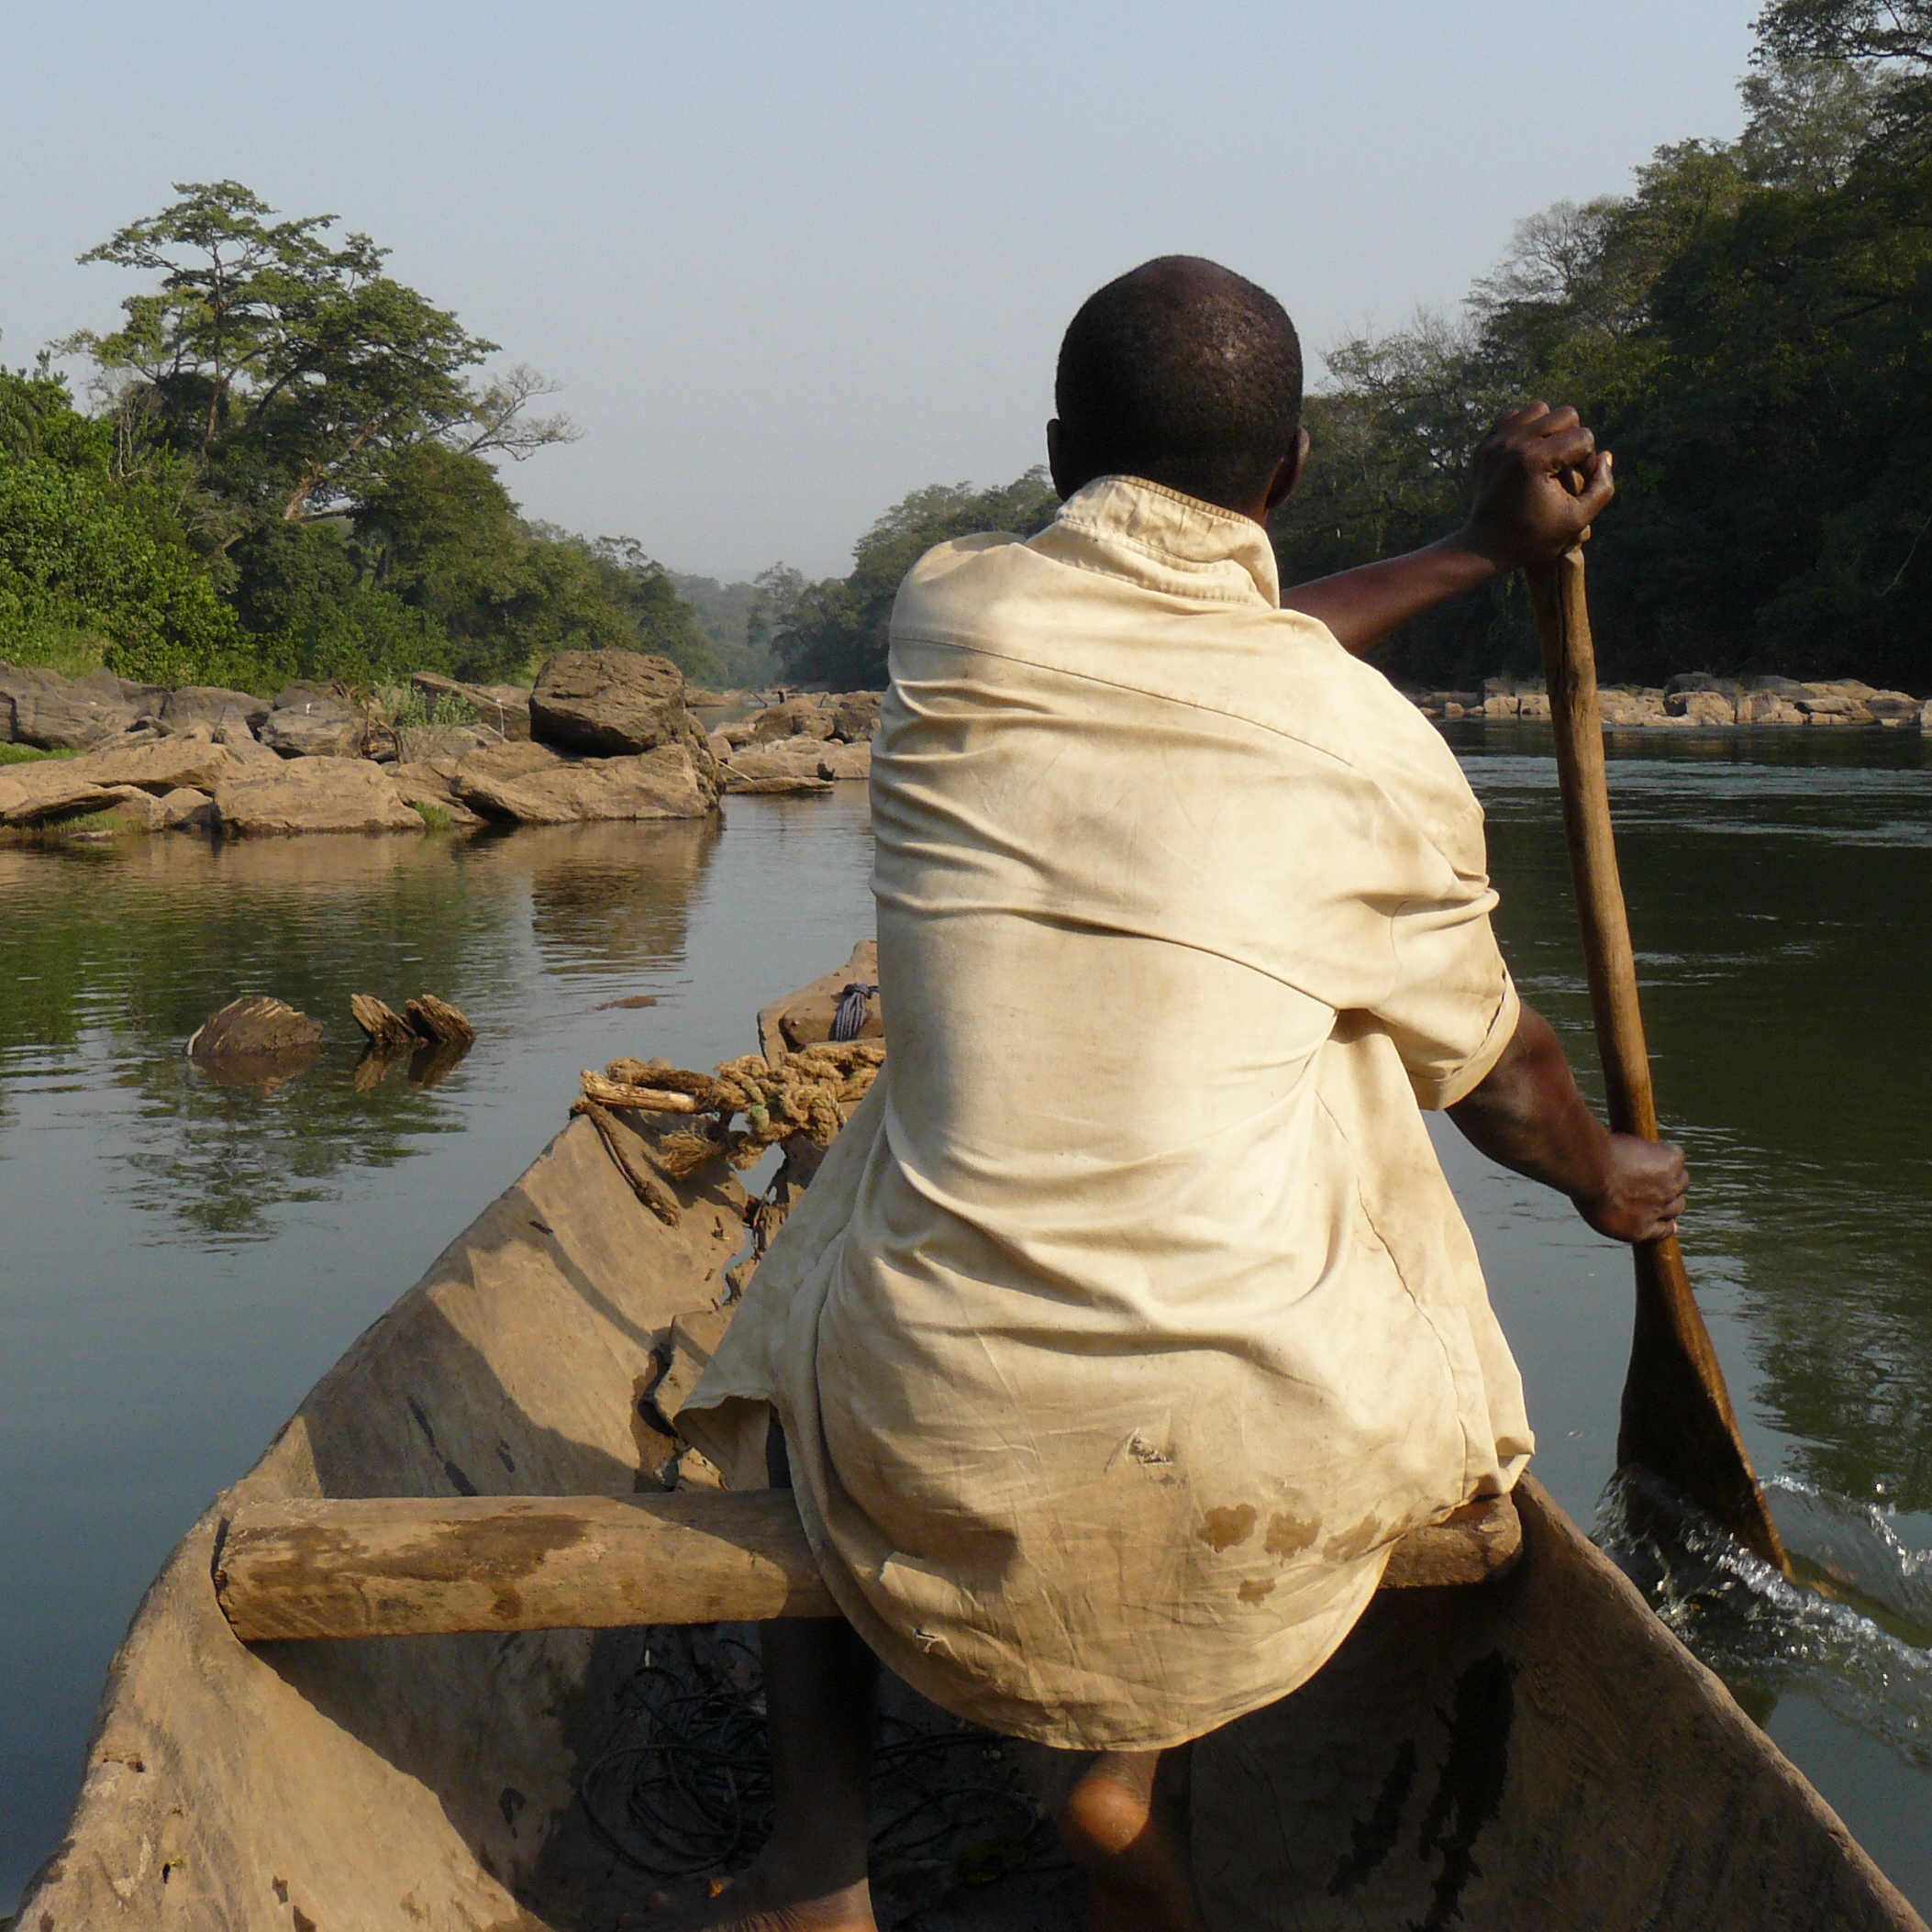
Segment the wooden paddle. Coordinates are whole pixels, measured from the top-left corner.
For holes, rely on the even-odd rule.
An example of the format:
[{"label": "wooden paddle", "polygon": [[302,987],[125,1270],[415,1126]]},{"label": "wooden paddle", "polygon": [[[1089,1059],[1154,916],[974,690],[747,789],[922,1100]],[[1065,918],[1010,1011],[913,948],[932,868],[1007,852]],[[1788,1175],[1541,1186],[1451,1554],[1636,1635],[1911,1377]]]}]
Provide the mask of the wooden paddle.
[{"label": "wooden paddle", "polygon": [[[1615,850],[1582,549],[1573,548],[1556,562],[1527,571],[1546,671],[1566,834],[1612,1127],[1655,1140],[1659,1136],[1650,1068],[1643,1031],[1633,952]],[[1622,1401],[1617,1452],[1619,1466],[1642,1468],[1713,1517],[1789,1579],[1790,1562],[1741,1439],[1718,1360],[1691,1288],[1679,1242],[1673,1236],[1634,1249],[1637,1294],[1632,1349]]]}]

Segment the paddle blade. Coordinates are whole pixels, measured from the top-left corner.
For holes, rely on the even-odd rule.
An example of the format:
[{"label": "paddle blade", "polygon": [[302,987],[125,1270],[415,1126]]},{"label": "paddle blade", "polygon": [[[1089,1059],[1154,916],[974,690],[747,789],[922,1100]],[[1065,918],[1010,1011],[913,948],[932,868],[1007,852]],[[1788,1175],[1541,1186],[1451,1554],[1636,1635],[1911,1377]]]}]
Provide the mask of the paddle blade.
[{"label": "paddle blade", "polygon": [[1743,1443],[1709,1334],[1692,1294],[1680,1248],[1674,1239],[1644,1245],[1634,1251],[1637,1290],[1631,1356],[1622,1400],[1617,1451],[1618,1466],[1646,1470],[1737,1536],[1745,1545],[1789,1577],[1790,1561]]}]

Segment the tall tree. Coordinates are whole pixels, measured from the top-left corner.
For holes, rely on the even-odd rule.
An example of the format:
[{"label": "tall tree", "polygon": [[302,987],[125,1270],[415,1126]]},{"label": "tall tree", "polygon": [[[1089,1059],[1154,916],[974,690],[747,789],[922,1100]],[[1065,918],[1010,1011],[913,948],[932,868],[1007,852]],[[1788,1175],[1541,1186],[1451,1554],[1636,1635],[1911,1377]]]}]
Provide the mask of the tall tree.
[{"label": "tall tree", "polygon": [[[429,441],[472,455],[522,456],[576,435],[566,416],[535,417],[528,407],[551,387],[525,368],[481,383],[472,373],[497,347],[383,271],[388,252],[361,232],[333,243],[334,215],[283,218],[239,182],[175,183],[178,201],[128,226],[79,259],[159,274],[160,285],[125,299],[121,327],[105,335],[83,330],[61,346],[93,357],[113,389],[128,464],[152,446],[190,460],[254,521],[307,522],[358,510],[406,452]],[[217,531],[218,548],[239,541],[246,526]]]}]

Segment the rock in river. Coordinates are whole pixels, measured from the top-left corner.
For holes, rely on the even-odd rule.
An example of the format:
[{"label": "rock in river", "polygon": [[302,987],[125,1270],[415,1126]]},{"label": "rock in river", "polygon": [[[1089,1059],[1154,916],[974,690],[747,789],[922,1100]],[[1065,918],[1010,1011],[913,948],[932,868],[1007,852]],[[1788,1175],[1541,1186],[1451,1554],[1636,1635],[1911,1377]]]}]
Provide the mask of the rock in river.
[{"label": "rock in river", "polygon": [[667,659],[622,650],[561,652],[544,665],[530,697],[531,732],[534,739],[564,750],[606,757],[635,755],[677,742],[692,742],[705,759],[703,737],[686,705],[683,674]]},{"label": "rock in river", "polygon": [[269,1093],[309,1066],[318,1055],[324,1036],[320,1024],[277,998],[256,994],[233,1001],[205,1022],[188,1042],[187,1054],[192,1062],[219,1084],[245,1086]]},{"label": "rock in river", "polygon": [[230,834],[250,836],[321,832],[422,831],[424,820],[403,798],[381,768],[361,759],[317,756],[285,762],[276,772],[226,780],[216,790],[215,804],[224,829]]},{"label": "rock in river", "polygon": [[540,743],[511,744],[472,754],[460,762],[451,787],[459,800],[488,816],[527,824],[550,825],[600,820],[637,820],[700,817],[714,808],[717,796],[716,767],[708,751],[700,748],[702,760],[683,738],[638,756],[567,759]]}]

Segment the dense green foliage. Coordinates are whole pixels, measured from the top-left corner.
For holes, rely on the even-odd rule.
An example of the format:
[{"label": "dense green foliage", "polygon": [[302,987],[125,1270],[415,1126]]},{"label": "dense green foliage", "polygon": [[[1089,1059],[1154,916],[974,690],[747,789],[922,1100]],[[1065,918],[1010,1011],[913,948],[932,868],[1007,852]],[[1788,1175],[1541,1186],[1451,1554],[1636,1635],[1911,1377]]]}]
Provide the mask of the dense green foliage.
[{"label": "dense green foliage", "polygon": [[1034,533],[1051,519],[1057,500],[1043,468],[1036,467],[1005,486],[975,491],[969,484],[932,485],[913,492],[883,515],[855,547],[853,570],[844,578],[808,582],[781,569],[761,579],[772,597],[772,644],[791,681],[819,682],[837,689],[882,688],[886,681],[886,631],[900,580],[923,553],[939,542],[977,532]]},{"label": "dense green foliage", "polygon": [[[1280,516],[1275,539],[1285,579],[1294,582],[1441,535],[1460,518],[1467,456],[1486,422],[1511,402],[1536,395],[1577,404],[1618,457],[1619,499],[1591,547],[1600,649],[1608,675],[1654,678],[1686,669],[1855,674],[1918,691],[1932,689],[1932,486],[1923,458],[1932,416],[1932,6],[1782,0],[1760,18],[1761,60],[1743,86],[1749,126],[1736,143],[1690,141],[1659,150],[1627,197],[1555,206],[1519,225],[1509,259],[1473,289],[1463,315],[1344,344],[1327,357],[1333,384],[1309,403],[1315,457],[1305,490]],[[1412,627],[1383,660],[1399,675],[1447,685],[1530,663],[1534,649],[1518,584],[1505,583]]]},{"label": "dense green foliage", "polygon": [[176,184],[179,199],[82,257],[140,272],[150,283],[123,302],[120,327],[57,345],[95,369],[92,414],[48,370],[0,373],[0,657],[76,670],[96,663],[150,682],[217,681],[271,691],[295,675],[371,681],[428,667],[480,678],[513,678],[561,647],[618,647],[662,652],[699,677],[716,674],[717,656],[665,573],[631,539],[586,539],[523,520],[494,467],[575,437],[568,418],[531,413],[552,386],[527,368],[479,374],[495,347],[383,272],[385,252],[361,233],[332,242],[333,216],[283,219],[239,183]]}]

